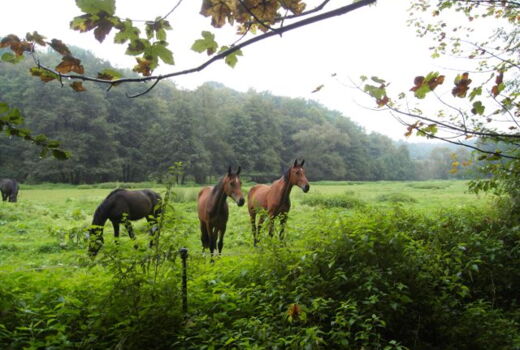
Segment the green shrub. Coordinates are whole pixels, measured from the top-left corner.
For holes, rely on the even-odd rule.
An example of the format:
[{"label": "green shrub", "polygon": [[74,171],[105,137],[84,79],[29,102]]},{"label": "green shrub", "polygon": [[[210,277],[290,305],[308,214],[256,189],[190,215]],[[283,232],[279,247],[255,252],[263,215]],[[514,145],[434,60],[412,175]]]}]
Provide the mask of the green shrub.
[{"label": "green shrub", "polygon": [[350,209],[363,207],[367,204],[362,200],[351,195],[351,193],[345,193],[341,195],[307,195],[303,196],[302,200],[302,204],[313,206],[318,206],[326,208],[334,208],[334,207]]},{"label": "green shrub", "polygon": [[377,197],[377,200],[380,202],[401,203],[413,203],[417,202],[417,200],[409,195],[404,193],[390,193],[388,194],[384,194]]}]

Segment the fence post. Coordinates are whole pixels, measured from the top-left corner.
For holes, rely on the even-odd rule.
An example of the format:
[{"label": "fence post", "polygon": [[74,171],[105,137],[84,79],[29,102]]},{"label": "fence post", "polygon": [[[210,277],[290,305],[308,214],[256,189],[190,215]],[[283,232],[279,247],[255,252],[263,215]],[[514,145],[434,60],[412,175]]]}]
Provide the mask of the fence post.
[{"label": "fence post", "polygon": [[182,306],[184,315],[187,316],[188,309],[187,292],[187,265],[188,249],[186,248],[182,248],[179,250],[182,261]]}]

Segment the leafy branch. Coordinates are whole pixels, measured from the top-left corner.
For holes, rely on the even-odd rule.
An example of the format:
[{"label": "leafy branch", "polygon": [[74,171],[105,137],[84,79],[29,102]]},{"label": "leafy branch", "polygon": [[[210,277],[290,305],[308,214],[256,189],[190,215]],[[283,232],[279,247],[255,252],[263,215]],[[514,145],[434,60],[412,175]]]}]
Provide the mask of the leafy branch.
[{"label": "leafy branch", "polygon": [[32,143],[41,148],[40,157],[45,157],[50,154],[55,158],[59,160],[65,160],[70,158],[70,153],[60,148],[60,144],[58,141],[49,139],[44,135],[39,135],[33,136],[30,130],[20,127],[24,124],[24,119],[19,109],[10,107],[7,103],[0,102],[0,131],[4,131],[9,136],[13,136],[21,138]]},{"label": "leafy branch", "polygon": [[[115,40],[121,43],[130,42],[126,54],[140,54],[144,56],[136,58],[138,64],[133,70],[143,75],[142,77],[128,78],[119,77],[115,72],[100,72],[97,77],[85,75],[80,61],[72,56],[69,50],[61,41],[54,39],[50,42],[45,41],[45,38],[36,32],[22,40],[14,35],[10,35],[2,40],[0,47],[8,47],[15,52],[15,57],[9,57],[10,62],[27,51],[35,57],[36,66],[30,71],[33,75],[38,77],[45,82],[57,79],[61,82],[65,79],[75,81],[70,86],[77,91],[84,91],[81,81],[88,81],[108,85],[108,89],[120,84],[153,81],[152,85],[140,93],[127,96],[132,98],[144,95],[150,91],[163,79],[200,72],[215,62],[225,59],[228,64],[232,66],[236,63],[236,56],[241,55],[241,49],[271,37],[321,21],[346,14],[362,7],[375,3],[377,0],[363,0],[328,11],[275,29],[271,28],[265,32],[241,43],[229,47],[223,46],[220,51],[198,66],[183,70],[161,75],[151,75],[152,70],[157,67],[159,58],[167,64],[173,64],[173,57],[167,48],[166,35],[164,31],[170,29],[169,24],[162,17],[153,23],[147,23],[147,36],[149,40],[155,36],[158,40],[153,42],[139,38],[139,30],[132,25],[129,20],[123,21],[114,15],[116,3],[112,0],[104,8],[92,8],[83,4],[82,10],[87,14],[75,18],[70,26],[82,32],[94,30],[94,34],[99,41],[103,41],[112,28],[118,29]],[[42,64],[35,55],[34,45],[50,46],[62,56],[62,62],[54,68]],[[225,18],[234,14],[229,9],[217,8],[214,3],[211,7],[203,8],[203,12],[213,18],[213,25],[220,28],[225,22]],[[291,2],[291,6],[281,2],[298,14],[302,14],[302,4],[297,0]],[[266,24],[273,20],[265,19],[255,14],[255,21]],[[247,8],[246,13],[251,13],[253,9]],[[324,0],[322,6],[329,2]]]}]

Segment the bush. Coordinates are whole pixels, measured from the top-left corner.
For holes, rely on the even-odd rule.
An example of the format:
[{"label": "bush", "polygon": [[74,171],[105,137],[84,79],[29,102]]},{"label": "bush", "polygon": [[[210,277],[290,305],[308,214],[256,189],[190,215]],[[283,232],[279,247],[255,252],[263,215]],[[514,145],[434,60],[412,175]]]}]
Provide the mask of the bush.
[{"label": "bush", "polygon": [[409,195],[402,193],[390,193],[388,194],[384,194],[377,197],[377,200],[381,202],[400,203],[413,203],[417,202],[417,200]]},{"label": "bush", "polygon": [[352,196],[349,192],[341,195],[305,195],[302,200],[302,204],[310,206],[318,206],[326,208],[335,208],[333,207],[350,209],[363,207],[367,204],[360,199]]}]

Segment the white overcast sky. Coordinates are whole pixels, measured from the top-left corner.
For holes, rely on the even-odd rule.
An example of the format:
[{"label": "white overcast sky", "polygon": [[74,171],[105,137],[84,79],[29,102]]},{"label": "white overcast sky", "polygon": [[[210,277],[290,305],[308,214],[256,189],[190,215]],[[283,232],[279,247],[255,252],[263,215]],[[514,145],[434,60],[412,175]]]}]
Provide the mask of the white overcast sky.
[{"label": "white overcast sky", "polygon": [[[194,89],[207,81],[218,81],[231,88],[241,91],[246,91],[251,88],[260,91],[268,91],[276,95],[305,98],[315,100],[327,107],[339,111],[359,124],[368,132],[375,131],[396,139],[403,139],[404,127],[384,112],[374,112],[364,107],[373,107],[374,103],[359,92],[340,83],[349,84],[348,77],[356,80],[362,75],[383,77],[401,91],[411,88],[415,76],[442,69],[441,61],[430,59],[429,47],[432,43],[426,39],[417,39],[413,29],[406,26],[408,0],[379,0],[376,5],[363,8],[341,16],[318,23],[262,41],[244,49],[236,67],[232,69],[220,60],[201,72],[177,78],[173,81],[181,88]],[[79,34],[69,29],[70,20],[81,13],[73,0],[17,0],[4,3],[0,15],[0,36],[12,33],[22,36],[35,30],[49,39],[58,38],[67,43],[88,49],[99,57],[109,61],[116,66],[130,68],[135,64],[134,58],[124,55],[125,45],[113,45],[110,36],[102,45],[95,40],[92,33]],[[222,45],[231,43],[236,39],[233,28],[217,30],[209,26],[210,19],[199,15],[201,0],[184,0],[176,11],[168,18],[173,28],[167,35],[176,62],[176,66],[165,66],[153,73],[166,73],[200,65],[208,56],[190,51],[191,44],[199,37],[202,30],[210,30],[215,33],[217,42]],[[139,20],[148,20],[167,14],[178,0],[118,0],[116,12],[119,16]],[[332,0],[329,5],[330,9],[343,5],[348,1]],[[311,93],[320,84],[325,85],[318,93]],[[318,1],[311,0],[309,8]],[[425,141],[421,138],[408,141]],[[336,79],[330,76],[336,72]]]}]

